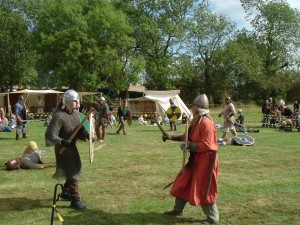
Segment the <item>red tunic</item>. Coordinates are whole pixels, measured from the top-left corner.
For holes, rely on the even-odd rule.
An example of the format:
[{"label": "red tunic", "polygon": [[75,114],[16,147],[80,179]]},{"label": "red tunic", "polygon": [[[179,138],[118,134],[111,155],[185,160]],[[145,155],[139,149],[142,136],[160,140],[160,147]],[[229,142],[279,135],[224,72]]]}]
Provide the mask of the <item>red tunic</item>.
[{"label": "red tunic", "polygon": [[[180,171],[177,176],[171,189],[171,194],[175,197],[188,201],[192,205],[210,205],[216,203],[217,193],[218,169],[218,154],[216,156],[211,183],[207,199],[205,199],[205,191],[208,179],[208,173],[210,158],[212,155],[212,150],[217,151],[218,147],[217,143],[216,128],[213,122],[209,118],[205,117],[202,121],[195,126],[194,130],[190,133],[189,137],[189,141],[198,142],[198,146],[197,151],[194,155],[194,167],[188,167],[187,165],[183,173]],[[180,139],[184,140],[185,134],[182,134]]]}]

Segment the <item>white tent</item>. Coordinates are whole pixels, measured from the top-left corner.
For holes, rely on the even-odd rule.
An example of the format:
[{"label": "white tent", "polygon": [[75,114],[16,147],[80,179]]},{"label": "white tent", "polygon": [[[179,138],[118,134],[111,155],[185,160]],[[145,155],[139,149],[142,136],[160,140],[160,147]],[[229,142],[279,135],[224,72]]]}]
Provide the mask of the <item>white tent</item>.
[{"label": "white tent", "polygon": [[179,90],[159,91],[153,91],[149,90],[144,92],[144,97],[137,98],[133,99],[128,99],[128,103],[130,111],[134,114],[141,114],[154,113],[152,112],[158,113],[162,115],[165,113],[170,106],[169,99],[173,97],[175,105],[179,107],[180,108],[182,113],[184,112],[189,116],[191,115],[191,111],[189,109],[182,100],[179,95],[180,91]]}]

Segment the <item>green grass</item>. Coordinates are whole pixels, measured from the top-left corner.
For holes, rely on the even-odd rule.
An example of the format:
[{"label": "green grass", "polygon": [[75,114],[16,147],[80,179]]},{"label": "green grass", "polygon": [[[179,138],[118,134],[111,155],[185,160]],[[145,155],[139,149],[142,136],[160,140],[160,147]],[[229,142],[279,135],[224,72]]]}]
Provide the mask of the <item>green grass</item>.
[{"label": "green grass", "polygon": [[[66,224],[126,225],[155,225],[174,224],[178,225],[197,224],[204,216],[200,208],[187,205],[184,216],[175,218],[164,216],[163,212],[172,208],[175,199],[169,195],[169,190],[163,190],[164,186],[173,180],[181,166],[182,155],[178,142],[162,142],[160,133],[157,127],[149,126],[141,126],[134,122],[132,126],[128,128],[128,135],[115,135],[116,129],[109,127],[107,139],[102,149],[96,151],[93,164],[89,162],[87,141],[78,143],[85,173],[80,182],[80,191],[83,202],[87,204],[89,208],[86,212],[79,212],[69,208],[69,202],[59,201],[56,207],[65,220]],[[260,117],[257,123],[245,124],[250,128],[261,129],[259,133],[248,134],[255,139],[255,145],[250,147],[232,146],[219,146],[219,153],[220,168],[219,173],[219,190],[218,205],[220,213],[220,224],[269,224],[273,225],[290,224],[295,225],[300,224],[300,161],[300,132],[280,132],[270,128],[260,128]],[[0,189],[0,225],[14,225],[35,224],[39,225],[50,224],[54,185],[64,181],[51,179],[55,168],[40,170],[4,171],[4,165],[0,171],[1,180]],[[54,149],[45,147],[43,122],[30,122],[28,126],[28,139],[14,140],[15,133],[0,133],[0,161],[2,165],[8,160],[16,156],[20,156],[30,140],[37,141],[39,148],[50,150],[42,156],[46,162],[55,162]],[[179,125],[179,133],[184,131],[184,126]],[[55,224],[61,224],[55,216]],[[216,123],[222,122],[217,118]],[[96,143],[95,148],[101,143]],[[163,127],[168,130],[168,126]]]}]

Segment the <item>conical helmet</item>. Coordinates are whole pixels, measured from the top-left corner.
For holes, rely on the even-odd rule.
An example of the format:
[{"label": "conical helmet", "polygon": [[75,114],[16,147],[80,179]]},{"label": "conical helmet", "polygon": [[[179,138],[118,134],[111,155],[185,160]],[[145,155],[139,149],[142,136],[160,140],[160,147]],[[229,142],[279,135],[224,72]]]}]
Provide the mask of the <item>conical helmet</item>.
[{"label": "conical helmet", "polygon": [[204,94],[199,95],[196,99],[195,97],[195,100],[193,101],[193,105],[197,106],[200,109],[209,109],[209,102],[207,96]]}]

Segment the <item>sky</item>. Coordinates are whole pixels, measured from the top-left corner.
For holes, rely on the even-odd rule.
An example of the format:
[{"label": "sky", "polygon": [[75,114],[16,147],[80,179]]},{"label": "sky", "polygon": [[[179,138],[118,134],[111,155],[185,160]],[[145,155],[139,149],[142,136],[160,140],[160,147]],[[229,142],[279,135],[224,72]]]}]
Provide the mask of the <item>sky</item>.
[{"label": "sky", "polygon": [[[247,28],[245,29],[251,30],[251,28],[250,23],[246,21],[244,9],[241,6],[241,4],[239,0],[210,0],[211,9],[215,12],[224,14],[237,24],[238,29]],[[293,9],[294,8],[298,9],[300,12],[300,0],[287,0],[287,1]]]}]

